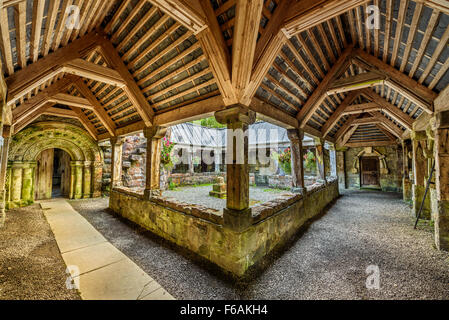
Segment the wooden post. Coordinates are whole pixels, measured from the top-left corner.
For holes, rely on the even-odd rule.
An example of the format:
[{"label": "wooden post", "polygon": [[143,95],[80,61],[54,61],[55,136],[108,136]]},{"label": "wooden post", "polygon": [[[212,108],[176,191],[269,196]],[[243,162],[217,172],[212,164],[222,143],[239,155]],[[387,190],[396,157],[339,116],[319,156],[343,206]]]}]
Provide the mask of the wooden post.
[{"label": "wooden post", "polygon": [[449,110],[436,114],[436,119],[434,127],[435,133],[435,152],[436,170],[435,174],[436,178],[436,183],[437,205],[438,209],[435,215],[435,239],[436,245],[439,250],[449,250]]},{"label": "wooden post", "polygon": [[292,181],[293,187],[292,191],[298,193],[305,195],[306,191],[304,180],[304,165],[303,167],[304,156],[303,147],[304,131],[300,129],[291,129],[287,131],[289,140],[291,141],[292,167]]},{"label": "wooden post", "polygon": [[144,135],[147,140],[146,169],[146,185],[145,189],[144,194],[145,199],[149,200],[152,196],[156,195],[160,195],[160,166],[161,144],[161,139],[166,135],[167,129],[166,127],[153,126],[144,128]]},{"label": "wooden post", "polygon": [[3,125],[2,135],[3,143],[1,148],[0,177],[0,226],[1,228],[4,224],[6,216],[6,177],[8,164],[8,160],[9,146],[11,138],[11,126]]},{"label": "wooden post", "polygon": [[[412,189],[413,214],[417,216],[419,210],[424,197],[426,185],[426,180],[428,169],[428,162],[425,156],[425,154],[427,147],[426,143],[427,139],[427,135],[425,131],[412,131],[411,135],[413,152],[413,167],[414,181]],[[430,195],[428,194],[425,200],[423,210],[421,214],[421,218],[430,218]]]},{"label": "wooden post", "polygon": [[240,105],[235,105],[227,109],[215,113],[215,118],[219,123],[227,125],[227,146],[226,151],[227,185],[227,206],[224,210],[224,222],[225,226],[237,232],[241,232],[247,229],[251,224],[252,219],[251,210],[249,204],[249,180],[248,147],[248,129],[249,125],[255,122],[255,113]]},{"label": "wooden post", "polygon": [[111,163],[111,191],[116,187],[120,187],[122,183],[122,151],[123,147],[124,139],[120,137],[112,137],[110,140],[112,148]]},{"label": "wooden post", "polygon": [[316,153],[316,160],[317,164],[318,176],[317,182],[320,183],[327,184],[326,175],[326,170],[324,154],[324,139],[318,138],[315,139]]}]

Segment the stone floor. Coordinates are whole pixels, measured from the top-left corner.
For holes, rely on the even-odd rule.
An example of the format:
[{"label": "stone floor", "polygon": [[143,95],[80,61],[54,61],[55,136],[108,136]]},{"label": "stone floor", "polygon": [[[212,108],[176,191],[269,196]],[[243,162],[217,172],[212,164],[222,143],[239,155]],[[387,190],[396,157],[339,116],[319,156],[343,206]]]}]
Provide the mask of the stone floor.
[{"label": "stone floor", "polygon": [[39,205],[35,205],[22,209],[15,209],[7,212],[5,227],[0,229],[0,300],[79,300],[80,297],[76,290],[68,290],[66,284],[67,277],[65,264],[62,258],[53,234]]},{"label": "stone floor", "polygon": [[[202,263],[193,262],[188,254],[153,236],[148,232],[122,220],[107,210],[107,199],[73,201],[72,205],[79,212],[116,247],[133,260],[146,272],[178,299],[449,299],[449,254],[436,251],[433,244],[432,228],[427,223],[421,223],[417,231],[413,230],[413,221],[409,207],[402,202],[400,195],[369,191],[346,192],[322,218],[311,225],[282,256],[277,259],[256,279],[248,283],[230,283],[214,272],[207,271]],[[380,289],[366,289],[367,269],[372,264],[380,269]]]},{"label": "stone floor", "polygon": [[[226,205],[226,199],[218,199],[210,196],[208,192],[212,191],[212,186],[201,186],[197,187],[180,187],[173,191],[164,191],[163,195],[166,197],[171,197],[183,202],[200,205],[219,210],[223,209]],[[276,189],[271,189],[267,187],[250,187],[250,205],[254,206],[255,204],[268,202],[289,191]]]},{"label": "stone floor", "polygon": [[63,259],[72,275],[74,283],[79,291],[82,298],[86,300],[169,300],[173,298],[163,288],[130,259],[116,248],[85,219],[78,213],[63,199],[41,201],[42,209],[54,235]]}]

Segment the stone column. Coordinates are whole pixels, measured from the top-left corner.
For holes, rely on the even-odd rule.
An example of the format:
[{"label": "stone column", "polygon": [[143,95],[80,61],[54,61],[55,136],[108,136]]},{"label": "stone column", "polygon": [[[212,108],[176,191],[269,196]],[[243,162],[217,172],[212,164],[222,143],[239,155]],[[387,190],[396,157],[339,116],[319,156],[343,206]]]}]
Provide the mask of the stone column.
[{"label": "stone column", "polygon": [[103,170],[103,166],[102,162],[98,161],[95,161],[93,165],[93,172],[92,197],[94,198],[101,197],[102,195],[102,182]]},{"label": "stone column", "polygon": [[22,196],[22,192],[23,170],[23,166],[24,166],[23,162],[13,162],[12,164],[11,183],[11,201],[18,205],[19,205]]},{"label": "stone column", "polygon": [[[427,148],[426,142],[427,140],[427,135],[425,131],[414,131],[411,133],[413,152],[413,164],[414,182],[412,190],[413,214],[417,216],[425,193],[427,173],[428,171],[428,162],[425,156],[425,151]],[[421,214],[421,218],[430,218],[430,194],[428,194],[425,200],[423,210]]]},{"label": "stone column", "polygon": [[91,198],[92,196],[92,162],[87,160],[84,164],[83,173],[83,198]]},{"label": "stone column", "polygon": [[70,191],[69,195],[70,199],[75,199],[75,194],[76,176],[76,166],[75,161],[71,161],[70,166],[71,170],[70,171],[71,175],[70,184]]},{"label": "stone column", "polygon": [[3,139],[3,144],[1,148],[1,152],[0,157],[1,155],[0,166],[0,228],[4,225],[6,214],[6,182],[8,162],[9,145],[11,138],[11,127],[9,126],[3,125],[2,137]]},{"label": "stone column", "polygon": [[342,190],[347,189],[346,178],[346,162],[345,164],[346,158],[346,154],[347,148],[343,147],[341,148],[337,148],[336,155],[337,176],[338,176],[339,189]]},{"label": "stone column", "polygon": [[412,184],[410,180],[410,176],[409,159],[410,146],[405,139],[402,141],[403,161],[403,200],[406,202],[410,202],[412,199]]},{"label": "stone column", "polygon": [[249,206],[249,180],[248,147],[248,128],[250,124],[254,123],[256,117],[255,113],[240,105],[236,105],[215,113],[215,118],[219,123],[227,125],[227,146],[226,151],[227,185],[227,206],[224,210],[224,222],[225,226],[237,232],[241,232],[249,227],[252,222],[251,210]]},{"label": "stone column", "polygon": [[434,125],[435,135],[435,151],[436,169],[435,173],[436,179],[437,211],[435,214],[435,239],[436,245],[439,250],[449,250],[449,110],[436,114]]},{"label": "stone column", "polygon": [[330,147],[329,151],[330,163],[330,172],[332,177],[337,177],[337,171],[336,154],[336,150],[335,145],[331,144]]},{"label": "stone column", "polygon": [[160,195],[160,166],[161,144],[161,140],[166,134],[167,130],[168,129],[164,127],[155,126],[151,127],[146,127],[144,130],[144,135],[147,140],[146,167],[146,184],[144,193],[145,199],[149,200],[153,195]]},{"label": "stone column", "polygon": [[190,151],[189,149],[188,152],[188,163],[189,167],[188,171],[190,174],[194,174],[194,160],[193,162],[194,153],[193,146]]},{"label": "stone column", "polygon": [[36,163],[30,162],[28,163],[24,163],[23,167],[22,182],[22,190],[21,199],[22,205],[28,205],[33,203],[34,201],[34,175],[35,171]]},{"label": "stone column", "polygon": [[120,187],[122,184],[122,152],[124,141],[124,139],[120,137],[114,137],[110,139],[112,148],[111,163],[111,190],[116,187]]},{"label": "stone column", "polygon": [[83,173],[84,163],[81,161],[75,161],[75,182],[74,191],[75,195],[74,197],[75,199],[79,199],[83,198]]},{"label": "stone column", "polygon": [[303,167],[304,156],[303,147],[304,131],[299,129],[291,129],[287,131],[289,139],[291,143],[292,165],[292,181],[293,187],[292,191],[298,193],[305,195],[306,191],[304,180],[304,165]]},{"label": "stone column", "polygon": [[317,165],[318,177],[317,182],[320,183],[327,184],[326,177],[326,169],[324,155],[324,143],[325,143],[324,139],[317,138],[315,139],[316,153],[316,161]]}]

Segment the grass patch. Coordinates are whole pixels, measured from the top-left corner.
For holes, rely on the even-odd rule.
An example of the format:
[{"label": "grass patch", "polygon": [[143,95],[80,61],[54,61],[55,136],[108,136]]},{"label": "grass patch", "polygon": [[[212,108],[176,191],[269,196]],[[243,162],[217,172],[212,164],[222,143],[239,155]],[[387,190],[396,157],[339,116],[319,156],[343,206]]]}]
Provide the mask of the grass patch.
[{"label": "grass patch", "polygon": [[269,189],[264,189],[263,192],[272,193],[283,193],[289,190],[285,189],[275,188],[267,188]]}]

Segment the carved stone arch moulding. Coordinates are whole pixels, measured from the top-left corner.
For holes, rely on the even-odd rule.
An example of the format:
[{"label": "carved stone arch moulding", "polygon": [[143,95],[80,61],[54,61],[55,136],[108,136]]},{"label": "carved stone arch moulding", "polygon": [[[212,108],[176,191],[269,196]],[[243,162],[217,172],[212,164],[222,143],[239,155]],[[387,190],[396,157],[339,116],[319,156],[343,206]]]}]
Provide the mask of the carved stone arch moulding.
[{"label": "carved stone arch moulding", "polygon": [[356,155],[353,161],[353,164],[352,173],[356,174],[360,172],[360,159],[364,156],[377,156],[380,162],[380,174],[384,175],[389,173],[389,171],[386,160],[386,156],[381,153],[373,148],[374,147],[367,147]]},{"label": "carved stone arch moulding", "polygon": [[12,138],[8,159],[9,159],[7,177],[8,176],[6,202],[7,208],[11,208],[29,205],[34,202],[38,163],[37,159],[42,152],[49,149],[62,149],[70,156],[71,163],[70,167],[71,175],[69,198],[73,199],[97,197],[101,196],[103,154],[96,141],[93,140],[87,132],[77,126],[60,122],[38,122],[21,131]]}]

